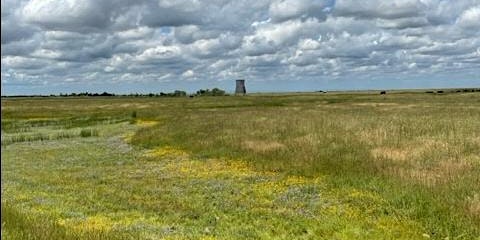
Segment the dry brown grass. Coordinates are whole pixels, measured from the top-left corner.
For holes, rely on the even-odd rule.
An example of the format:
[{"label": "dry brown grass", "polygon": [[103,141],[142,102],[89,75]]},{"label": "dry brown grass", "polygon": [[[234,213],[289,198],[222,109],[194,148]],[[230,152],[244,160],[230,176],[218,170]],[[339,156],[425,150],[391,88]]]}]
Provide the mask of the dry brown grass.
[{"label": "dry brown grass", "polygon": [[306,134],[306,135],[299,137],[293,139],[292,143],[293,143],[300,146],[306,146],[310,145],[313,146],[318,140],[316,136],[317,135],[311,134]]},{"label": "dry brown grass", "polygon": [[[388,162],[387,167],[382,169],[385,173],[399,177],[407,181],[414,181],[429,186],[451,182],[472,168],[474,164],[476,156],[464,156],[460,158],[444,157],[432,158],[430,163],[426,164],[422,163],[422,159],[427,155],[437,151],[447,151],[451,146],[447,143],[443,141],[429,139],[418,142],[406,146],[402,148],[384,147],[379,147],[372,149],[371,154],[376,161],[380,161],[380,166],[384,165],[384,160]],[[390,163],[394,163],[393,167]]]},{"label": "dry brown grass", "polygon": [[472,168],[472,163],[466,159],[455,160],[451,159],[445,159],[429,167],[418,165],[406,165],[409,167],[391,167],[384,169],[388,174],[397,176],[406,181],[414,181],[421,184],[428,186],[432,186],[450,183],[454,181],[467,172]]},{"label": "dry brown grass", "polygon": [[285,145],[276,141],[272,141],[252,140],[248,140],[243,142],[243,148],[256,152],[268,152],[278,150],[286,147],[285,146]]},{"label": "dry brown grass", "polygon": [[131,108],[133,107],[138,109],[142,109],[151,107],[151,105],[150,104],[138,103],[128,103],[124,104],[121,104],[120,107],[125,108]]},{"label": "dry brown grass", "polygon": [[395,103],[385,103],[369,102],[366,102],[362,103],[355,103],[351,105],[358,106],[371,106],[375,107],[384,106],[398,106],[401,104]]},{"label": "dry brown grass", "polygon": [[402,162],[407,161],[413,157],[411,152],[408,151],[408,149],[401,149],[385,147],[377,147],[379,148],[374,148],[371,152],[373,157],[376,159],[386,159],[391,160],[397,162]]}]

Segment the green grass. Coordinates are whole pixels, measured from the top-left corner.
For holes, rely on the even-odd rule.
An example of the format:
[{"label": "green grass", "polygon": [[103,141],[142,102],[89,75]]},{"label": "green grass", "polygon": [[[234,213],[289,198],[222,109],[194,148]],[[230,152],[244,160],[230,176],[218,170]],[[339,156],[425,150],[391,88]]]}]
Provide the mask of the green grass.
[{"label": "green grass", "polygon": [[2,101],[2,235],[6,234],[9,239],[21,239],[36,235],[38,239],[189,239],[207,238],[230,239],[385,239],[480,239],[480,96],[477,92],[436,95],[417,93],[401,93],[382,95],[355,93],[351,94],[297,94],[157,99],[146,98],[10,99]]}]

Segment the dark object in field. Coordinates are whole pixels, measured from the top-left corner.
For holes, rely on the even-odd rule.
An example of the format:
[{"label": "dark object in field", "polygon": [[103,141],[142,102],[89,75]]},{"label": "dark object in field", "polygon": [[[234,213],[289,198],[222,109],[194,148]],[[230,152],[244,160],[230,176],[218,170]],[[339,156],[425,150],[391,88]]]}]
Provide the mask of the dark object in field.
[{"label": "dark object in field", "polygon": [[238,80],[236,80],[236,85],[235,94],[246,94],[245,81],[246,80],[240,79]]},{"label": "dark object in field", "polygon": [[426,91],[426,93],[430,93],[433,94],[435,92],[431,91]]},{"label": "dark object in field", "polygon": [[195,96],[224,96],[226,95],[225,91],[218,88],[217,88],[210,89],[201,89],[196,92]]},{"label": "dark object in field", "polygon": [[381,95],[385,95],[386,93],[386,91],[381,91],[380,93]]},{"label": "dark object in field", "polygon": [[194,95],[189,95],[189,98],[194,98]]},{"label": "dark object in field", "polygon": [[440,94],[443,93],[445,92],[441,90],[440,90],[436,92]]}]

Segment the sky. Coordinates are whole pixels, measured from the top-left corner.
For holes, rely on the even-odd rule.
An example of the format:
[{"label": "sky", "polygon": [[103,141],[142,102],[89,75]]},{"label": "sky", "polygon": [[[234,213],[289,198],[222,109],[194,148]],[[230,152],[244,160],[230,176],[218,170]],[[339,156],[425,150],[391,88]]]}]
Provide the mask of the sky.
[{"label": "sky", "polygon": [[29,0],[1,0],[1,95],[66,93],[75,92],[98,92],[129,93],[168,92],[176,89],[193,92],[201,88],[217,87],[233,92],[236,79],[245,79],[248,92],[430,88],[467,87],[480,87],[480,0],[235,0]]}]

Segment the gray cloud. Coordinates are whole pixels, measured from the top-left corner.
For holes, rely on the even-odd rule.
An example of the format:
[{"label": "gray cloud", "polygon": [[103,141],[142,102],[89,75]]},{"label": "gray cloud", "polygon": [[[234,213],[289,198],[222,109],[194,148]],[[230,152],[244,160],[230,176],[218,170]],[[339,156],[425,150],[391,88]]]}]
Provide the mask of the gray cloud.
[{"label": "gray cloud", "polygon": [[419,0],[393,0],[389,1],[377,0],[364,1],[348,0],[337,0],[335,7],[335,14],[342,16],[351,16],[361,18],[372,18],[393,19],[413,17],[417,17],[423,15],[426,9],[424,8],[426,7],[423,1]]},{"label": "gray cloud", "polygon": [[115,1],[99,0],[48,0],[2,1],[2,84],[7,82],[11,86],[21,86],[50,84],[67,87],[76,84],[106,84],[113,87],[126,83],[140,83],[153,85],[168,82],[182,86],[195,82],[225,80],[244,78],[261,81],[296,81],[322,79],[365,79],[389,76],[396,79],[401,75],[405,77],[432,78],[449,73],[457,73],[459,77],[480,76],[480,0],[461,0],[453,2],[445,0],[373,0],[365,1],[343,0],[251,0],[239,1],[217,0],[210,1],[188,0],[119,0]]}]

